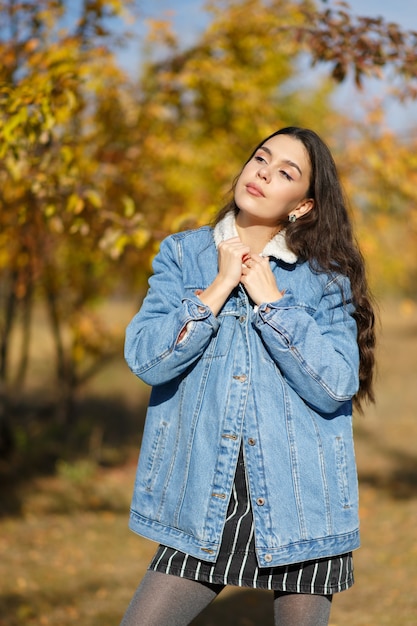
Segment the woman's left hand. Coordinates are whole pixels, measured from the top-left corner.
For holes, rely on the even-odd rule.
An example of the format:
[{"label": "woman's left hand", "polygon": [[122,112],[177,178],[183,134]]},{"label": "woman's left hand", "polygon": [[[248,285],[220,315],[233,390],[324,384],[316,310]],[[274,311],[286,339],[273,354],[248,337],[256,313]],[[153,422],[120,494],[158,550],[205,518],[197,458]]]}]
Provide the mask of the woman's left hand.
[{"label": "woman's left hand", "polygon": [[241,282],[250,297],[256,305],[267,302],[273,302],[282,298],[283,294],[278,288],[274,275],[270,267],[269,258],[260,256],[256,254],[252,254],[244,262],[242,266],[242,271]]}]

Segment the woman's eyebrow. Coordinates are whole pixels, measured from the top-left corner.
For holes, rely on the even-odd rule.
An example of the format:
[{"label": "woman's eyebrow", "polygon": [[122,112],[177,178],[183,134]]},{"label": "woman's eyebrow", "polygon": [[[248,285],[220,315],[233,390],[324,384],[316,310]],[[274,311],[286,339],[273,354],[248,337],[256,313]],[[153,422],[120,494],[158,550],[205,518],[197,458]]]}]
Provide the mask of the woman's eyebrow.
[{"label": "woman's eyebrow", "polygon": [[[299,172],[300,176],[302,176],[302,172],[300,168],[297,164],[292,161],[288,159],[283,159],[283,163],[284,163],[294,168]],[[262,150],[271,156],[273,156],[271,151],[268,147],[264,146],[262,146],[258,149]]]}]

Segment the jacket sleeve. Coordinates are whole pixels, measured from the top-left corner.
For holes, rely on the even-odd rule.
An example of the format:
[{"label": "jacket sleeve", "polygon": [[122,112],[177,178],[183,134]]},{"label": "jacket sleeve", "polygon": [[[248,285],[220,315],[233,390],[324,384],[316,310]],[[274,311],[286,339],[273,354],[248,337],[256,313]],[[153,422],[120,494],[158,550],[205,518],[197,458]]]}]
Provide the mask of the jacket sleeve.
[{"label": "jacket sleeve", "polygon": [[349,279],[339,276],[330,280],[325,287],[317,309],[313,311],[303,304],[296,301],[291,292],[286,292],[280,301],[261,305],[256,315],[255,324],[263,339],[266,348],[289,384],[303,400],[316,409],[328,413],[336,411],[342,403],[352,399],[359,387],[359,352],[357,342],[357,327],[353,317],[354,307],[351,300]]},{"label": "jacket sleeve", "polygon": [[149,290],[138,313],[133,318],[127,328],[125,342],[125,359],[131,370],[148,385],[158,385],[168,382],[184,372],[191,364],[201,356],[219,325],[217,318],[213,315],[209,307],[203,304],[195,294],[186,292],[183,282],[181,264],[181,241],[171,236],[162,242],[159,253],[155,258],[153,264],[153,275],[149,281]]}]

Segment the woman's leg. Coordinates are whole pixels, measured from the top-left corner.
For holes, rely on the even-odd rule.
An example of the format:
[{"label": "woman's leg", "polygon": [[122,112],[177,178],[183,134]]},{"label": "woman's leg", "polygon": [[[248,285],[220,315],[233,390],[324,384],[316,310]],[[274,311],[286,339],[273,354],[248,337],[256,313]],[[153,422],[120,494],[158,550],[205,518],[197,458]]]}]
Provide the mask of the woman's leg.
[{"label": "woman's leg", "polygon": [[331,595],[319,595],[295,593],[274,592],[274,626],[327,626],[329,620],[332,597]]},{"label": "woman's leg", "polygon": [[154,571],[148,570],[141,583],[137,589],[123,618],[120,626],[187,626],[213,600],[224,587],[220,585],[212,585]]}]

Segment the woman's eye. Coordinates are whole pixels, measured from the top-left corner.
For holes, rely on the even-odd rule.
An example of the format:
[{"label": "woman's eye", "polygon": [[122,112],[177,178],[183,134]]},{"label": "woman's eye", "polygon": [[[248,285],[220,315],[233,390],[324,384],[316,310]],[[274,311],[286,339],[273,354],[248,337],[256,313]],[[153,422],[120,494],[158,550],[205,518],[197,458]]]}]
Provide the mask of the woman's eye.
[{"label": "woman's eye", "polygon": [[287,180],[291,181],[294,179],[284,170],[280,170],[280,174]]},{"label": "woman's eye", "polygon": [[257,155],[254,157],[255,161],[256,161],[260,163],[266,163],[266,161],[262,156],[258,155]]}]

